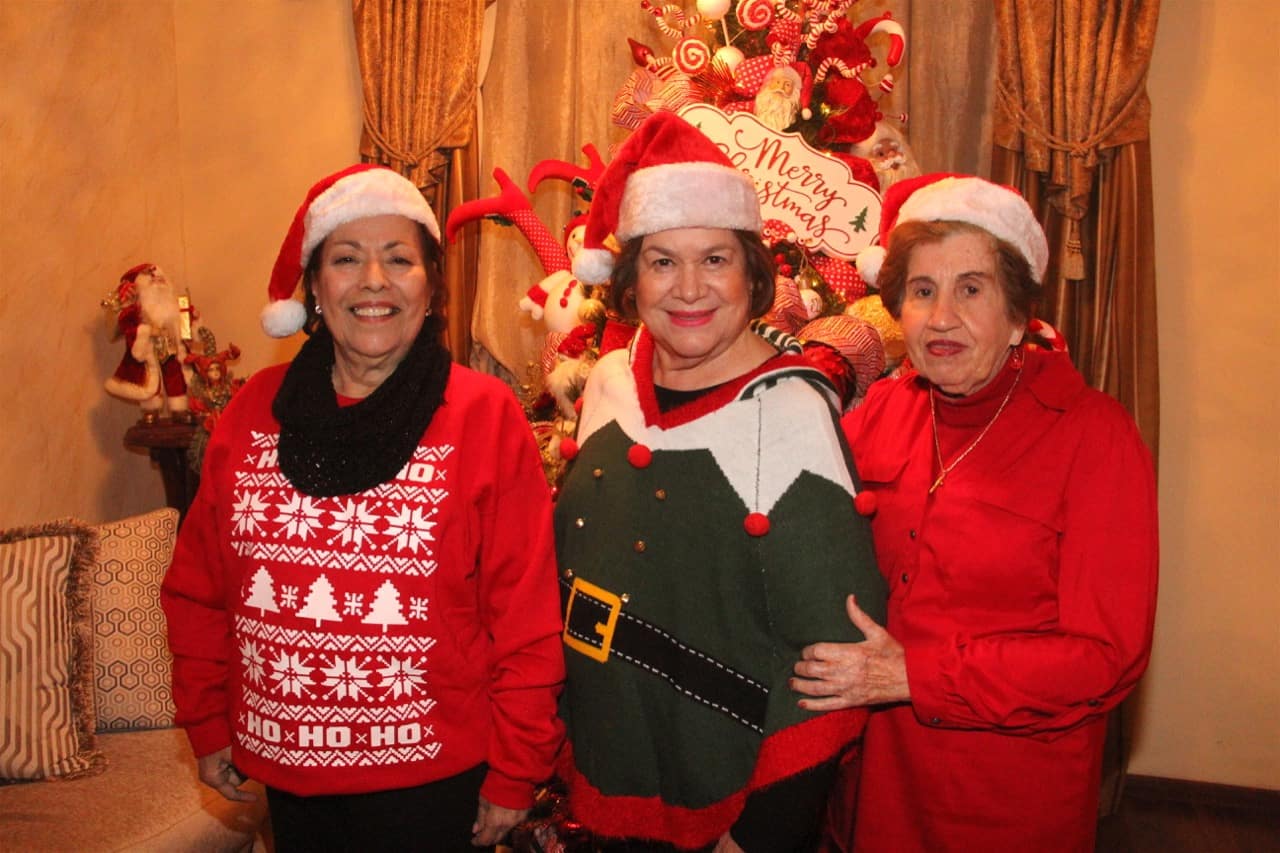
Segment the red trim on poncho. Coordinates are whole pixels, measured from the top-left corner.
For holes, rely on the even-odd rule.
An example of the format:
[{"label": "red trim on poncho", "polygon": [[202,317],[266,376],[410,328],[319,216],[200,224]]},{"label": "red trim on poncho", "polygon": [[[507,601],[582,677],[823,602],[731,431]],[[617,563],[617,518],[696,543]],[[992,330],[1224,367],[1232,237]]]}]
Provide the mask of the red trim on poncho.
[{"label": "red trim on poncho", "polygon": [[814,367],[799,354],[782,353],[770,358],[752,370],[719,386],[698,398],[664,413],[659,410],[653,378],[654,342],[651,334],[642,326],[636,336],[631,359],[631,366],[637,390],[637,395],[646,426],[656,425],[665,430],[693,421],[719,409],[734,399],[745,386],[762,374],[790,367]]},{"label": "red trim on poncho", "polygon": [[566,742],[559,756],[557,772],[567,785],[573,818],[598,836],[662,841],[683,848],[695,849],[712,843],[729,830],[740,814],[749,794],[809,769],[838,755],[846,745],[860,737],[870,712],[861,708],[827,713],[777,732],[762,742],[753,773],[745,787],[722,800],[704,808],[689,808],[666,803],[660,797],[614,796],[605,795],[576,770],[572,743]]}]

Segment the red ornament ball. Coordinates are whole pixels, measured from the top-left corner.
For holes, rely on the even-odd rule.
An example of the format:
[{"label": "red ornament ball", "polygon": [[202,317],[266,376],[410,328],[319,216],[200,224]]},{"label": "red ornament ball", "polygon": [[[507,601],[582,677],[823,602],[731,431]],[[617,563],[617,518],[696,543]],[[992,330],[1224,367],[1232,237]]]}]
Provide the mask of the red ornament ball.
[{"label": "red ornament ball", "polygon": [[744,524],[744,528],[747,533],[754,537],[760,537],[766,535],[770,529],[770,522],[768,518],[765,514],[757,512],[752,512],[745,517]]},{"label": "red ornament ball", "polygon": [[877,497],[874,493],[867,491],[861,491],[856,496],[854,500],[855,509],[860,515],[868,517],[872,515],[876,512],[878,505]]},{"label": "red ornament ball", "polygon": [[583,406],[583,397],[579,397],[574,401],[573,406],[575,413],[580,414]]},{"label": "red ornament ball", "polygon": [[630,464],[637,468],[642,469],[647,467],[651,464],[653,455],[651,449],[644,445],[640,444],[635,444],[628,449],[627,457]]},{"label": "red ornament ball", "polygon": [[560,441],[559,449],[561,457],[567,461],[571,461],[578,455],[579,447],[577,441],[570,437],[565,437]]}]

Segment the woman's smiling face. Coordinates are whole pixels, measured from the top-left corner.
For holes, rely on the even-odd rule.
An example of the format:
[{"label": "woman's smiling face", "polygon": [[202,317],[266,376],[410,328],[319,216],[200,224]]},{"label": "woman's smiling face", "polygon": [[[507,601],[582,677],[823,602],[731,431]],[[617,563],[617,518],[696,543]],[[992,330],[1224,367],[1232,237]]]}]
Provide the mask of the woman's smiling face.
[{"label": "woman's smiling face", "polygon": [[322,319],[334,338],[336,360],[360,372],[378,365],[390,373],[407,354],[422,327],[431,298],[418,223],[406,217],[390,214],[359,219],[335,228],[317,251],[321,254],[313,291]]},{"label": "woman's smiling face", "polygon": [[656,350],[655,381],[678,374],[682,379],[670,387],[704,387],[740,374],[736,362],[744,335],[749,336],[752,291],[744,251],[737,234],[727,229],[689,227],[667,230],[644,236],[638,256],[635,296],[636,312],[653,338]]}]

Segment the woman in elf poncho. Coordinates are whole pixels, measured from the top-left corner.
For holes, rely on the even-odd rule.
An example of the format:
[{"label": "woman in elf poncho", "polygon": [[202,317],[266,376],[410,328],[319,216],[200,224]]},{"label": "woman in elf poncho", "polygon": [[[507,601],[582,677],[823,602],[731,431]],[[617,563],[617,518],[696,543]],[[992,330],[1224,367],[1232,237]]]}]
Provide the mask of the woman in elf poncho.
[{"label": "woman in elf poncho", "polygon": [[[842,601],[850,592],[874,612],[883,604],[883,584],[874,566],[867,523],[853,509],[855,488],[828,381],[804,360],[794,339],[751,321],[769,309],[773,294],[773,262],[759,238],[762,222],[754,186],[708,138],[672,113],[658,113],[627,139],[596,188],[583,250],[575,261],[575,275],[593,284],[614,276],[609,298],[617,309],[644,322],[629,346],[602,357],[587,380],[577,438],[562,449],[573,460],[555,512],[568,677],[562,710],[570,738],[560,771],[568,783],[570,810],[610,850],[802,850],[811,847],[837,760],[861,732],[865,711],[814,714],[800,709],[786,679],[801,648],[833,631],[860,636],[844,617]],[[625,245],[618,261],[602,246],[611,232]]]}]

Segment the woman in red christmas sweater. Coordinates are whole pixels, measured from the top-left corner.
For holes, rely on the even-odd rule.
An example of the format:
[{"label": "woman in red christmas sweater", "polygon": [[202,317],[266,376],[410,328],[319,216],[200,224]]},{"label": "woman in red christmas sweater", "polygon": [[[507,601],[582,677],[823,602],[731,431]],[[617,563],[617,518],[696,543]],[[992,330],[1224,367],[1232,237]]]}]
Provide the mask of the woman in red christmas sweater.
[{"label": "woman in red christmas sweater", "polygon": [[[563,674],[549,496],[534,443],[516,400],[502,383],[453,364],[441,344],[438,228],[430,208],[413,184],[389,169],[354,166],[318,182],[300,207],[274,268],[263,328],[278,338],[306,327],[310,337],[292,362],[259,372],[231,399],[207,447],[200,489],[186,518],[162,592],[174,658],[174,693],[179,717],[199,758],[200,779],[230,799],[250,798],[238,785],[250,777],[266,784],[277,850],[454,850],[493,845],[526,813],[535,784],[549,776],[562,731],[554,712]],[[301,275],[307,305],[291,299]]]},{"label": "woman in red christmas sweater", "polygon": [[[1092,851],[1106,715],[1130,693],[1149,662],[1157,575],[1156,503],[1151,459],[1130,417],[1113,399],[1086,387],[1065,354],[1022,344],[1048,260],[1044,233],[1018,193],[977,178],[929,174],[890,187],[882,210],[880,288],[887,309],[900,320],[913,370],[872,386],[864,403],[843,421],[859,474],[878,504],[872,521],[877,560],[891,590],[886,626],[880,628],[850,600],[849,617],[867,636],[865,643],[820,643],[805,650],[794,688],[813,697],[801,705],[815,709],[878,706],[867,725],[854,831],[858,851]],[[860,256],[864,278],[876,270]]]}]

